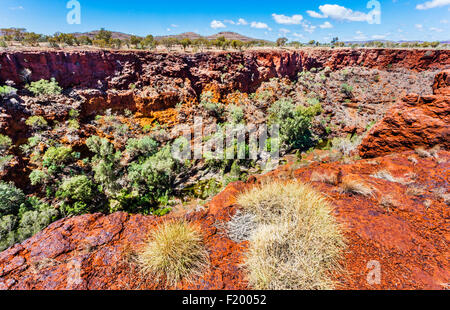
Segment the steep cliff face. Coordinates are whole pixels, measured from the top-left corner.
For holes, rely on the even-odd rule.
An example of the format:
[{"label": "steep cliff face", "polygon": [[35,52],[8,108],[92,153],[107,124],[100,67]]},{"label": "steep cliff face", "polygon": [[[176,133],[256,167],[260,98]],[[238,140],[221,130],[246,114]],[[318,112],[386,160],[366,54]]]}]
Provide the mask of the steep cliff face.
[{"label": "steep cliff face", "polygon": [[177,80],[182,83],[188,80],[197,94],[206,85],[215,81],[222,82],[225,78],[230,89],[246,92],[253,91],[263,82],[273,77],[284,77],[295,78],[298,73],[305,69],[329,67],[334,70],[349,66],[363,66],[369,68],[402,68],[419,71],[447,68],[450,64],[450,51],[442,50],[405,50],[371,49],[350,50],[346,49],[330,50],[311,49],[296,51],[251,51],[240,53],[215,52],[192,54],[168,54],[148,52],[86,51],[8,52],[0,52],[0,84],[12,79],[17,85],[23,85],[27,79],[33,81],[55,77],[64,88],[79,88],[128,89],[130,84],[151,85],[159,85],[170,80]]},{"label": "steep cliff face", "polygon": [[360,146],[360,155],[363,157],[373,157],[385,155],[389,153],[402,151],[421,147],[428,148],[438,145],[447,149],[450,147],[450,91],[449,80],[450,70],[445,70],[436,76],[433,88],[434,95],[426,96],[420,96],[416,94],[410,94],[401,99],[397,104],[387,111],[385,116],[368,134]]}]

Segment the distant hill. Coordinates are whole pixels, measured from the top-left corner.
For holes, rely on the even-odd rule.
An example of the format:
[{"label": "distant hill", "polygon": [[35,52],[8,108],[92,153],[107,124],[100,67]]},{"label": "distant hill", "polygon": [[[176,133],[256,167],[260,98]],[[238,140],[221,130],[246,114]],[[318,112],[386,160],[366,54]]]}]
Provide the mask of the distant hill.
[{"label": "distant hill", "polygon": [[[203,36],[199,34],[192,32],[186,32],[179,34],[175,35],[159,36],[155,36],[155,40],[161,40],[167,38],[171,38],[182,39],[187,38],[193,40],[203,38],[210,40],[214,40],[222,36],[229,40],[239,40],[244,42],[248,42],[257,40],[261,40],[242,35],[238,33],[232,32],[222,32],[209,36]],[[124,33],[111,31],[113,39],[128,40],[133,35]],[[71,33],[76,37],[87,36],[92,39],[98,34],[99,30],[92,31],[83,33]]]},{"label": "distant hill", "polygon": [[[425,41],[415,40],[406,41],[402,40],[398,41],[384,40],[368,40],[364,41],[346,41],[343,43],[350,44],[365,44],[373,42],[394,43],[422,43]],[[450,43],[449,39],[445,41],[440,41],[441,44],[446,44]]]},{"label": "distant hill", "polygon": [[[115,32],[111,31],[113,40],[114,39],[118,39],[123,40],[130,39],[130,38],[132,35],[124,33],[119,32]],[[71,33],[77,38],[82,36],[86,36],[92,39],[99,33],[99,30],[94,30],[96,31],[92,31],[83,33],[76,32],[78,33]]]},{"label": "distant hill", "polygon": [[210,40],[214,40],[222,36],[229,40],[239,40],[244,42],[248,42],[257,40],[259,39],[256,39],[241,35],[241,34],[233,32],[221,32],[219,33],[211,36],[205,37]]}]

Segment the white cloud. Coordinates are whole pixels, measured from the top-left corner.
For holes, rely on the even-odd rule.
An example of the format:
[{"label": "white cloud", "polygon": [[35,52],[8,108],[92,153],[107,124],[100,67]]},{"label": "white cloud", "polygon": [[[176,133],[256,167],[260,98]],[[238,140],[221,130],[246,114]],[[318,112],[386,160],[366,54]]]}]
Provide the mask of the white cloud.
[{"label": "white cloud", "polygon": [[280,28],[279,30],[281,34],[282,33],[285,34],[290,33],[290,30],[284,28]]},{"label": "white cloud", "polygon": [[228,23],[232,25],[233,25],[237,24],[232,20],[224,20],[224,23]]},{"label": "white cloud", "polygon": [[367,39],[367,36],[361,31],[356,31],[356,36],[352,37],[356,40],[363,40]]},{"label": "white cloud", "polygon": [[430,27],[429,29],[430,31],[439,32],[443,32],[443,29],[434,27]]},{"label": "white cloud", "polygon": [[19,6],[15,7],[10,7],[9,9],[14,11],[15,10],[22,10],[25,8],[22,6]]},{"label": "white cloud", "polygon": [[237,26],[238,25],[248,25],[248,23],[245,19],[241,18],[238,20]]},{"label": "white cloud", "polygon": [[415,28],[421,31],[422,29],[423,31],[423,25],[421,24],[415,24]]},{"label": "white cloud", "polygon": [[311,25],[306,22],[305,22],[301,24],[303,25],[302,26],[305,32],[312,33],[314,32],[317,27],[318,26],[315,26]]},{"label": "white cloud", "polygon": [[311,10],[308,10],[307,12],[309,16],[313,17],[314,18],[327,18],[327,16],[323,15],[321,15],[321,14]]},{"label": "white cloud", "polygon": [[328,29],[333,28],[333,25],[329,22],[327,21],[321,25],[320,24],[320,28],[324,29]]},{"label": "white cloud", "polygon": [[215,29],[222,28],[226,28],[225,24],[223,22],[215,20],[214,19],[211,23],[211,28]]},{"label": "white cloud", "polygon": [[304,39],[304,36],[301,34],[297,33],[293,33],[292,35],[297,38]]},{"label": "white cloud", "polygon": [[439,22],[442,24],[448,24],[449,21],[446,19],[444,19]]},{"label": "white cloud", "polygon": [[174,24],[169,25],[173,28],[177,28],[179,26],[175,24]]},{"label": "white cloud", "polygon": [[311,17],[320,18],[324,18],[329,17],[338,20],[342,20],[355,21],[364,22],[369,20],[369,15],[362,12],[352,10],[335,4],[334,5],[328,4],[319,6],[319,10],[323,13],[321,14],[314,11],[308,11],[308,13]]},{"label": "white cloud", "polygon": [[303,19],[303,16],[301,15],[294,15],[290,17],[288,16],[276,14],[275,13],[271,15],[274,18],[275,22],[279,24],[290,25],[299,25]]},{"label": "white cloud", "polygon": [[378,40],[385,39],[386,37],[386,35],[372,35],[372,39]]},{"label": "white cloud", "polygon": [[450,0],[433,0],[420,4],[416,5],[416,9],[421,10],[425,10],[443,6],[450,5]]},{"label": "white cloud", "polygon": [[265,23],[261,22],[252,22],[251,25],[252,28],[261,29],[268,29],[269,31],[273,30]]}]

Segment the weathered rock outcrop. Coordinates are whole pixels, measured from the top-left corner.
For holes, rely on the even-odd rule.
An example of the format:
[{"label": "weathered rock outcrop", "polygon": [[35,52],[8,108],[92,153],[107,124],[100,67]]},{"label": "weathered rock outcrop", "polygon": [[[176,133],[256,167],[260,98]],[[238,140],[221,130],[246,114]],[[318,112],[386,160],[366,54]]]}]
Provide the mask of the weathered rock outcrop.
[{"label": "weathered rock outcrop", "polygon": [[416,94],[407,95],[388,111],[385,116],[369,133],[365,138],[359,148],[361,157],[374,157],[420,147],[429,148],[439,145],[448,149],[450,146],[450,88],[449,77],[450,71],[446,70],[437,75],[434,84],[434,95],[426,96],[422,97]]},{"label": "weathered rock outcrop", "polygon": [[[305,168],[297,169],[289,165],[263,176],[251,177],[246,184],[240,182],[231,184],[208,204],[205,209],[195,210],[189,213],[162,218],[117,213],[107,216],[98,214],[62,219],[28,240],[7,250],[0,254],[0,288],[7,289],[165,289],[163,285],[155,283],[153,279],[143,277],[132,258],[145,241],[147,234],[159,223],[179,216],[200,225],[211,260],[210,270],[193,284],[183,283],[177,288],[192,289],[246,289],[245,275],[240,265],[243,260],[248,243],[244,242],[237,244],[227,237],[226,224],[239,207],[236,203],[236,196],[246,188],[264,180],[289,179],[293,177],[304,182],[310,182],[312,173],[327,174],[339,174],[338,183],[348,179],[358,180],[373,189],[373,195],[365,196],[341,193],[337,186],[322,182],[312,182],[313,186],[326,195],[335,207],[334,214],[343,225],[348,244],[344,262],[348,273],[336,279],[341,289],[443,289],[448,287],[450,277],[447,254],[449,250],[448,229],[448,189],[450,161],[450,152],[440,151],[437,158],[422,158],[410,152],[347,164],[327,164],[315,163]],[[370,270],[367,266],[370,261],[379,261],[381,269],[381,284],[368,283],[367,275]],[[373,177],[380,171],[391,174],[392,178]]]}]

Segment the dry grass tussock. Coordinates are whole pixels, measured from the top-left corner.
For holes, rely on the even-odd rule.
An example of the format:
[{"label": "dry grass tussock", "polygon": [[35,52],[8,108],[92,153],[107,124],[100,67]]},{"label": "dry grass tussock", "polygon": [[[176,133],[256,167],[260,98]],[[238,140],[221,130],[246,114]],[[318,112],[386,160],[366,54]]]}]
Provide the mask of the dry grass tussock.
[{"label": "dry grass tussock", "polygon": [[340,188],[341,192],[353,194],[360,195],[368,197],[373,197],[375,192],[375,189],[371,186],[367,184],[360,180],[354,179],[344,179],[340,185]]},{"label": "dry grass tussock", "polygon": [[335,285],[331,278],[332,274],[343,270],[340,264],[342,251],[346,247],[340,225],[331,214],[332,208],[322,195],[308,185],[295,182],[286,183],[274,182],[254,188],[238,196],[238,203],[242,206],[244,211],[254,215],[257,225],[250,238],[249,250],[244,264],[248,277],[249,283],[254,289],[273,290],[290,290],[333,289]]},{"label": "dry grass tussock", "polygon": [[196,227],[189,223],[182,221],[168,222],[160,225],[156,230],[152,232],[148,241],[142,250],[138,255],[138,261],[142,271],[144,274],[154,276],[159,281],[165,278],[167,286],[174,286],[182,280],[191,281],[196,277],[201,275],[209,266],[209,257],[203,243],[203,239],[201,234]]},{"label": "dry grass tussock", "polygon": [[337,172],[327,173],[320,173],[315,171],[315,172],[312,173],[310,179],[311,182],[320,182],[332,185],[337,185],[338,181],[338,174]]}]

